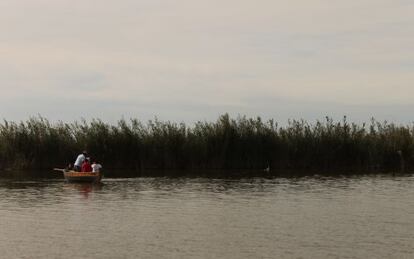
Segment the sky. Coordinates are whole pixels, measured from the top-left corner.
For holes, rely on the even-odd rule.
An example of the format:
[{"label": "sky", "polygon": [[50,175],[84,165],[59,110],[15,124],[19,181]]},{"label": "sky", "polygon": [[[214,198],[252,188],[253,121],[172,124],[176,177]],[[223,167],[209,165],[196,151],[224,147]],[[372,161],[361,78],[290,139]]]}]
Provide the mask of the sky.
[{"label": "sky", "polygon": [[39,114],[53,121],[70,121],[95,118],[114,123],[121,118],[137,118],[144,121],[157,117],[162,120],[191,123],[200,120],[215,121],[220,114],[258,116],[272,118],[282,123],[290,119],[320,120],[327,116],[339,119],[346,115],[348,120],[358,122],[369,121],[371,117],[398,123],[413,123],[414,115],[414,0],[293,0],[289,1],[273,0],[246,1],[242,0],[121,0],[115,1],[91,0],[1,0],[0,6],[0,119],[19,121]]}]

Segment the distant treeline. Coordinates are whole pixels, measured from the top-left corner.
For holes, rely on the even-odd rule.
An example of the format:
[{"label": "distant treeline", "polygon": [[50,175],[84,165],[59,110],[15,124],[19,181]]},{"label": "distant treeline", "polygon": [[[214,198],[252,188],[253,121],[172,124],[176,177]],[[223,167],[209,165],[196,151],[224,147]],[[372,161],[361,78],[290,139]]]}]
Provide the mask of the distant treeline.
[{"label": "distant treeline", "polygon": [[269,174],[276,174],[280,171],[293,170],[315,172],[339,171],[344,172],[391,171],[408,170],[414,166],[414,128],[410,126],[403,126],[385,122],[378,122],[373,119],[370,123],[361,125],[347,122],[345,116],[342,121],[334,121],[330,118],[312,123],[301,120],[292,120],[285,126],[280,126],[272,120],[264,121],[259,117],[255,118],[238,117],[233,119],[226,114],[219,117],[216,122],[198,122],[191,126],[174,122],[154,120],[143,124],[137,119],[121,120],[114,126],[98,119],[69,123],[51,123],[43,117],[35,117],[20,123],[5,121],[0,124],[0,170],[13,169],[49,169],[53,167],[62,167],[73,162],[78,154],[83,150],[87,150],[93,160],[101,162],[106,169],[127,169],[138,173],[150,170],[167,170],[171,169],[183,171],[234,170],[264,170],[269,167]]}]

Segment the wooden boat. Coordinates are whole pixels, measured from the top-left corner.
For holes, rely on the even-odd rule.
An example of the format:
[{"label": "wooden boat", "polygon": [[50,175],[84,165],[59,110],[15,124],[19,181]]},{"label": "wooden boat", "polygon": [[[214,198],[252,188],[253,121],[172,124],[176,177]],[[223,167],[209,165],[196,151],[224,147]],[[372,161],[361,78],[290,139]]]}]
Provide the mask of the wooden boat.
[{"label": "wooden boat", "polygon": [[68,172],[64,172],[64,176],[67,182],[85,182],[96,183],[101,181],[102,177],[101,173],[97,172],[82,172],[70,171],[66,171]]},{"label": "wooden boat", "polygon": [[61,169],[55,168],[54,170],[63,172],[64,177],[67,182],[79,182],[96,183],[100,182],[102,178],[102,173],[98,172],[77,172],[77,171]]}]

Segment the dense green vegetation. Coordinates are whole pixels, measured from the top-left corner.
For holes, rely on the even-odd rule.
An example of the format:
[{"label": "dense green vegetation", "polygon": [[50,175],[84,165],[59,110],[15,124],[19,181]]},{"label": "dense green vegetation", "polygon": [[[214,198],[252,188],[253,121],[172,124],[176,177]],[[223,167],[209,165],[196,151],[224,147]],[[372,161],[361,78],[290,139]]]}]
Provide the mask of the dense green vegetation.
[{"label": "dense green vegetation", "polygon": [[372,120],[370,124],[359,125],[347,122],[345,117],[342,121],[336,122],[329,118],[311,124],[302,120],[292,120],[285,126],[281,127],[272,120],[265,122],[258,118],[239,117],[235,120],[224,114],[215,122],[199,122],[189,127],[182,123],[164,122],[156,120],[144,124],[135,119],[128,121],[120,120],[117,125],[111,125],[99,120],[85,121],[70,123],[61,122],[52,124],[45,118],[37,117],[18,123],[6,121],[0,124],[0,169],[49,169],[53,167],[61,167],[74,161],[78,153],[86,149],[93,158],[101,162],[105,168],[131,169],[138,174],[153,169],[174,169],[188,171],[207,171],[213,169],[226,170],[230,169],[261,170],[270,166],[270,174],[276,174],[280,171],[295,170],[310,172],[320,172],[339,171],[343,172],[398,171],[402,167],[408,170],[414,166],[414,128]]}]

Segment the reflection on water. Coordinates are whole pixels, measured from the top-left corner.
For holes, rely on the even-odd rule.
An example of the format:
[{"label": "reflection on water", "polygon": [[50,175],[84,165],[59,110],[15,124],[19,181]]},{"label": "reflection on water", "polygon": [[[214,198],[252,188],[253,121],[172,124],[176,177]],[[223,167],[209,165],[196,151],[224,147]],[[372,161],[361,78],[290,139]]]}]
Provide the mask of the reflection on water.
[{"label": "reflection on water", "polygon": [[314,177],[266,179],[262,178],[240,179],[137,178],[133,179],[106,179],[101,185],[66,183],[59,179],[28,180],[0,179],[0,250],[4,258],[194,258],[392,258],[412,258],[414,254],[414,178],[410,176],[398,177],[376,176],[362,177]]},{"label": "reflection on water", "polygon": [[103,185],[102,183],[90,184],[92,183],[66,183],[65,188],[66,189],[67,189],[70,191],[74,189],[76,189],[84,198],[88,198],[90,193],[93,191],[101,190]]}]

